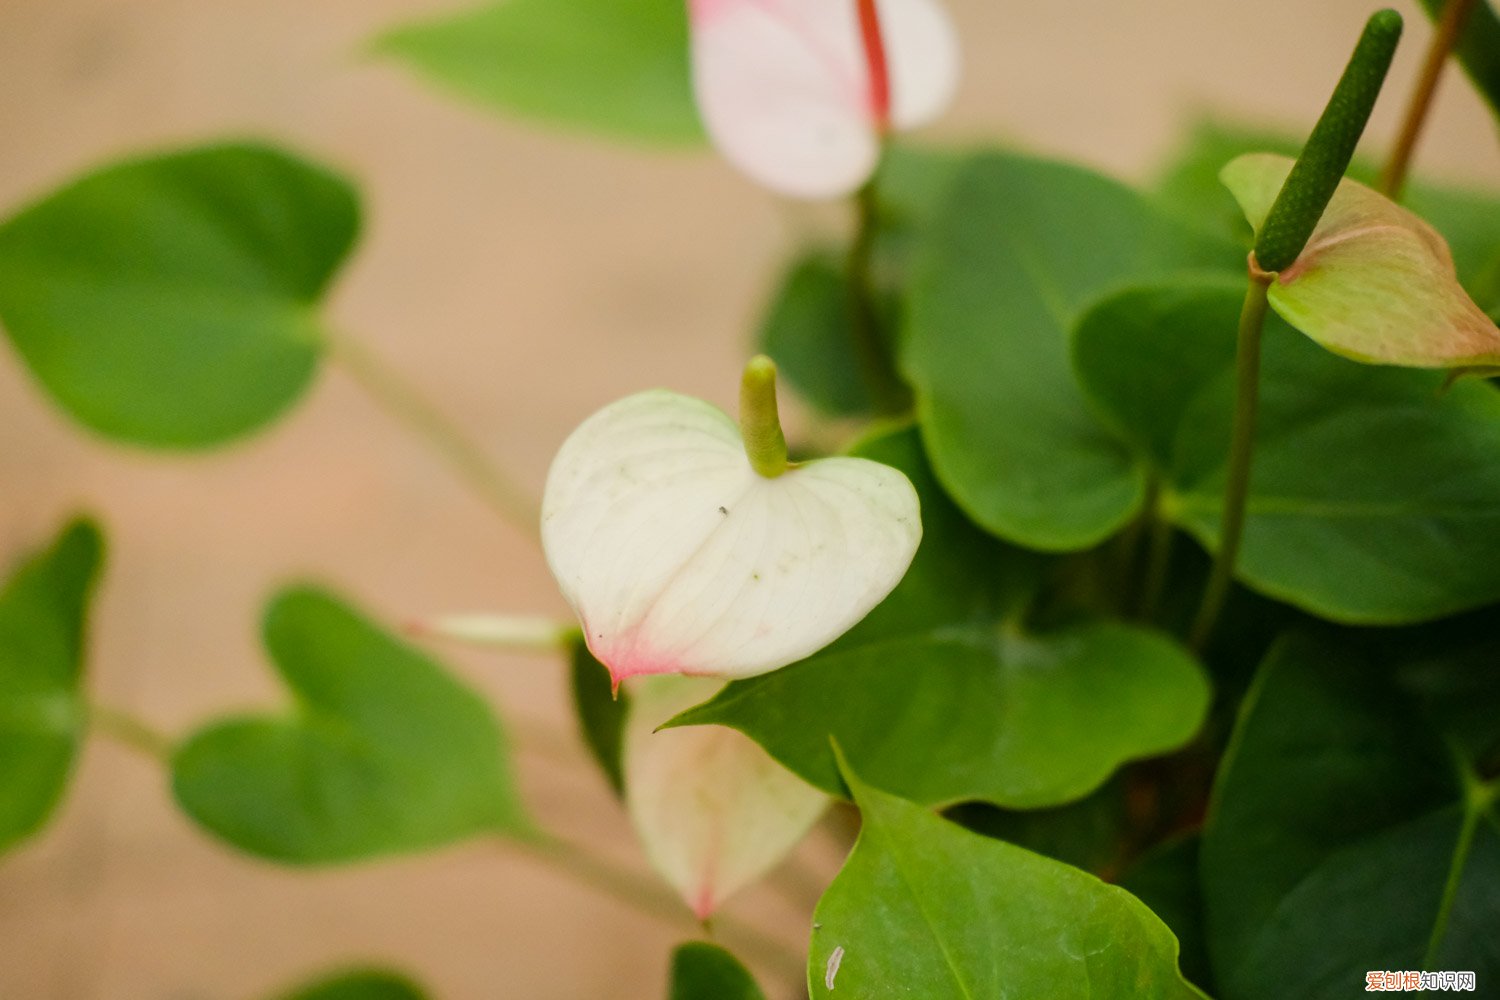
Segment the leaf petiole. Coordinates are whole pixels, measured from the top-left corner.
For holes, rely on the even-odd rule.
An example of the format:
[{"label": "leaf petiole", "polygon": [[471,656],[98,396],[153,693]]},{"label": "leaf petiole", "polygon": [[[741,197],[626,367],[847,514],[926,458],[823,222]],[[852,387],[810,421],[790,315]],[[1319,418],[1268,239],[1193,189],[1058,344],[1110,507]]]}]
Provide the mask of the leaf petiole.
[{"label": "leaf petiole", "polygon": [[1240,317],[1236,359],[1236,393],[1231,443],[1217,553],[1190,636],[1190,646],[1196,652],[1202,652],[1211,636],[1231,587],[1243,535],[1258,410],[1262,335],[1268,304],[1268,292],[1273,277],[1252,267],[1251,273]]}]

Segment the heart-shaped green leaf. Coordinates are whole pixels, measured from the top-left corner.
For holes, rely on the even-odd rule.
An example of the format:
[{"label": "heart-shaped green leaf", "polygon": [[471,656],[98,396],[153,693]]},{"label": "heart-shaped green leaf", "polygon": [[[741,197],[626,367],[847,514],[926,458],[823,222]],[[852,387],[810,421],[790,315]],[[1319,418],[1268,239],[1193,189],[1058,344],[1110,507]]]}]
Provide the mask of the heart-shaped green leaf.
[{"label": "heart-shaped green leaf", "polygon": [[1095,421],[1073,379],[1068,360],[1068,333],[1077,314],[1091,300],[1116,287],[1192,268],[1243,268],[1243,254],[1224,241],[1203,237],[1112,180],[1073,166],[1007,154],[985,153],[973,156],[948,185],[919,251],[910,296],[902,362],[917,392],[920,423],[935,470],[956,501],[978,524],[1004,538],[1036,549],[1067,550],[1091,547],[1127,522],[1145,498],[1146,481],[1127,451]]},{"label": "heart-shaped green leaf", "polygon": [[298,988],[282,996],[280,1000],[427,1000],[427,995],[422,989],[400,974],[378,969],[356,969],[335,974]]},{"label": "heart-shaped green leaf", "polygon": [[855,997],[865,1000],[1001,1000],[1012,997],[1072,1000],[1155,1000],[1203,997],[1177,971],[1177,944],[1168,928],[1130,894],[1069,866],[962,829],[905,800],[875,790],[846,770],[845,776],[862,816],[860,841],[817,907],[807,975],[813,1000]]},{"label": "heart-shaped green leaf", "polygon": [[226,144],[126,162],[86,176],[25,209],[0,227],[0,319],[27,365],[56,401],[73,417],[106,436],[146,446],[204,448],[247,433],[271,421],[307,389],[323,348],[317,306],[355,239],[359,218],[356,196],[345,180],[269,147]]},{"label": "heart-shaped green leaf", "polygon": [[843,788],[827,741],[831,734],[868,781],[929,805],[979,799],[1014,807],[1035,808],[1077,799],[1102,783],[1121,762],[1174,749],[1193,736],[1207,710],[1208,688],[1196,663],[1172,641],[1151,631],[1119,624],[1087,623],[1033,635],[1021,627],[1018,616],[1039,578],[1038,557],[1001,545],[970,524],[938,488],[912,429],[868,440],[856,453],[904,471],[921,496],[924,541],[902,584],[859,625],[824,651],[772,674],[732,684],[713,700],[676,718],[673,725],[718,723],[745,731],[787,767],[832,794]]},{"label": "heart-shaped green leaf", "polygon": [[765,1000],[765,996],[748,971],[731,953],[716,945],[705,942],[691,942],[678,946],[672,958],[669,1000]]},{"label": "heart-shaped green leaf", "polygon": [[103,553],[103,539],[93,523],[79,520],[67,526],[51,546],[23,561],[0,592],[0,853],[42,827],[61,798],[82,738],[86,711],[79,688],[82,677],[88,607]]},{"label": "heart-shaped green leaf", "polygon": [[340,862],[432,848],[482,833],[524,834],[529,831],[511,777],[500,726],[485,703],[422,654],[399,643],[324,592],[294,588],[275,598],[266,613],[263,638],[274,664],[296,697],[296,707],[286,715],[229,717],[198,731],[175,752],[172,763],[174,792],[181,807],[205,828],[242,850],[277,861],[312,864]]},{"label": "heart-shaped green leaf", "polygon": [[[1328,354],[1272,316],[1264,333],[1262,401],[1239,578],[1252,587],[1329,619],[1367,624],[1416,622],[1500,600],[1500,438],[1500,392],[1474,379],[1440,394],[1441,375],[1361,365]],[[1235,336],[1243,286],[1201,281],[1127,290],[1097,305],[1080,322],[1074,336],[1075,364],[1104,421],[1129,442],[1163,482],[1162,513],[1211,546],[1217,537],[1232,407]]]},{"label": "heart-shaped green leaf", "polygon": [[533,119],[590,130],[612,137],[675,144],[697,144],[705,141],[692,94],[686,4],[677,0],[508,0],[396,28],[376,41],[375,50],[402,58],[434,81],[484,105]]},{"label": "heart-shaped green leaf", "polygon": [[1201,866],[1209,948],[1221,994],[1227,1000],[1265,996],[1266,983],[1274,983],[1278,995],[1311,998],[1347,997],[1362,990],[1367,970],[1461,970],[1474,973],[1481,985],[1500,978],[1500,945],[1493,931],[1500,911],[1500,820],[1495,779],[1483,783],[1398,690],[1387,667],[1369,661],[1345,642],[1294,636],[1280,643],[1267,658],[1246,701],[1216,782],[1202,843]]}]

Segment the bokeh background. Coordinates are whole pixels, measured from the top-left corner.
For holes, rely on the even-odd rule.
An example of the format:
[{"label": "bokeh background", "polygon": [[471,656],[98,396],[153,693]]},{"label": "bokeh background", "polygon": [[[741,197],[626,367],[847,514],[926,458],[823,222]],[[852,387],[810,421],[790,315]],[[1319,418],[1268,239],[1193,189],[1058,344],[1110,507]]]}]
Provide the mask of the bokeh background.
[{"label": "bokeh background", "polygon": [[[366,234],[334,297],[334,322],[390,359],[522,480],[539,491],[551,453],[582,417],[625,393],[660,384],[730,405],[750,331],[783,254],[837,217],[776,202],[708,155],[635,150],[535,128],[455,101],[361,49],[375,32],[406,19],[456,8],[446,0],[0,0],[0,215],[83,170],[122,154],[225,136],[263,136],[350,172],[366,195]],[[103,518],[112,547],[94,624],[91,686],[99,700],[131,709],[174,735],[223,710],[281,702],[256,640],[261,605],[279,583],[308,577],[328,582],[389,623],[453,609],[566,613],[537,551],[468,494],[446,467],[332,365],[288,420],[228,451],[184,459],[107,446],[76,430],[50,407],[5,348],[0,356],[0,555],[6,562],[50,536],[67,513],[84,508]],[[478,844],[420,858],[303,874],[238,857],[201,835],[174,811],[161,771],[129,751],[95,740],[60,812],[45,835],[0,861],[0,1000],[257,1000],[328,966],[375,957],[411,971],[441,1000],[662,997],[668,949],[692,931],[655,922],[522,856]],[[997,138],[1145,179],[1194,115],[1213,110],[1247,121],[1309,127],[1373,3],[1362,0],[1062,0],[1045,4],[950,0],[964,38],[966,69],[959,101],[934,138]],[[624,820],[570,733],[564,670],[553,660],[444,649],[448,663],[493,696],[512,725],[525,794],[544,820],[639,868]],[[1442,90],[1417,169],[1445,178],[1500,186],[1500,141],[1487,114],[1455,70]],[[730,907],[797,947],[805,936],[809,873],[831,873],[839,862],[832,839],[814,839],[776,880]],[[1414,2],[1400,2],[1410,30],[1368,140],[1372,149],[1389,140],[1429,32]]]}]

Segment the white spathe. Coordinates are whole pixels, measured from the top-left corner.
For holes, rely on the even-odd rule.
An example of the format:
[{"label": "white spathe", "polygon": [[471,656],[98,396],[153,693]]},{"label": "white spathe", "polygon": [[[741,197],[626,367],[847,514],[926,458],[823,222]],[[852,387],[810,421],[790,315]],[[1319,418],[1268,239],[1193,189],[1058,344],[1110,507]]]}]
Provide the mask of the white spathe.
[{"label": "white spathe", "polygon": [[[876,167],[881,137],[855,0],[690,0],[693,78],[696,100],[707,131],[720,152],[740,170],[778,193],[809,199],[836,198],[860,188]],[[893,129],[912,129],[937,117],[953,99],[959,76],[959,48],[953,24],[937,0],[877,0],[888,69]]]},{"label": "white spathe", "polygon": [[546,557],[564,595],[577,613],[589,648],[618,682],[630,676],[674,673],[731,678],[765,673],[812,654],[852,627],[894,588],[905,573],[921,538],[918,496],[902,472],[866,459],[834,457],[792,466],[777,478],[764,478],[751,468],[734,421],[709,403],[662,389],[621,399],[588,418],[563,444],[549,472],[542,508],[542,538]]},{"label": "white spathe", "polygon": [[828,797],[781,767],[748,737],[721,726],[695,726],[652,732],[656,727],[679,712],[709,699],[723,682],[699,678],[655,677],[632,682],[622,761],[627,811],[650,861],[700,919],[707,919],[729,896],[774,868],[796,845],[827,808]]}]

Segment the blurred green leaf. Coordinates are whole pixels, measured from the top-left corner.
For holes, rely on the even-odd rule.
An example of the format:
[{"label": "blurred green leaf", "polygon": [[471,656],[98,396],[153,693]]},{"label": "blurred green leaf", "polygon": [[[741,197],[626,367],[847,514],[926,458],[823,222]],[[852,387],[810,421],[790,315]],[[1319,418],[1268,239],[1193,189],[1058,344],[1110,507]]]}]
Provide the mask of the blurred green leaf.
[{"label": "blurred green leaf", "polygon": [[307,389],[324,346],[318,304],[354,242],[359,222],[356,194],[342,178],[269,147],[224,144],[116,164],[75,181],[0,224],[0,319],[32,373],[70,416],[110,438],[156,447],[203,448],[243,435],[269,423]]},{"label": "blurred green leaf", "polygon": [[[851,306],[851,291],[843,251],[821,247],[802,254],[783,272],[760,324],[757,348],[775,359],[783,376],[819,411],[832,416],[865,416],[877,411],[862,374]],[[891,342],[900,338],[903,301],[909,280],[913,252],[943,193],[966,158],[961,153],[894,144],[885,152],[875,181],[875,241],[870,280],[875,293],[883,338]]]},{"label": "blurred green leaf", "polygon": [[1086,549],[1122,526],[1136,513],[1145,495],[1145,479],[1126,449],[1095,421],[1077,387],[1068,360],[1068,330],[1089,301],[1114,288],[1197,267],[1243,272],[1243,255],[1227,242],[1199,235],[1124,186],[1078,167],[999,152],[972,156],[951,180],[918,251],[907,314],[903,359],[905,371],[917,391],[919,421],[936,473],[963,509],[980,525],[1011,542],[1048,550]]},{"label": "blurred green leaf", "polygon": [[65,789],[84,732],[86,709],[79,688],[83,673],[88,607],[103,555],[104,542],[96,525],[80,519],[68,525],[50,547],[23,560],[0,592],[0,853],[38,830],[52,813]]},{"label": "blurred green leaf", "polygon": [[500,3],[399,27],[375,40],[375,50],[401,58],[433,80],[466,97],[496,109],[537,120],[585,129],[612,137],[682,145],[701,143],[704,138],[692,94],[686,0],[506,0]]},{"label": "blurred green leaf", "polygon": [[872,438],[854,453],[896,467],[910,477],[921,499],[924,538],[909,572],[890,597],[844,637],[813,657],[766,675],[732,683],[713,700],[676,718],[671,725],[722,724],[744,731],[793,772],[835,795],[843,789],[827,738],[834,736],[854,766],[880,787],[930,805],[978,799],[1018,808],[1051,806],[1079,798],[1100,785],[1121,762],[1174,749],[1193,736],[1207,709],[1208,687],[1195,661],[1168,638],[1145,629],[1109,623],[1083,623],[1034,635],[1022,627],[1019,615],[1040,578],[1040,557],[1003,546],[976,529],[943,497],[923,457],[918,436],[908,429]]},{"label": "blurred green leaf", "polygon": [[1084,798],[1055,807],[1023,810],[1004,809],[981,802],[962,803],[944,812],[947,818],[972,831],[994,839],[999,839],[1110,880],[1127,845],[1129,818],[1124,783],[1118,774]]},{"label": "blurred green leaf", "polygon": [[572,642],[570,649],[570,686],[576,721],[585,744],[617,796],[624,792],[622,761],[624,730],[629,707],[629,698],[625,691],[613,692],[608,669],[590,653],[580,634]]},{"label": "blurred green leaf", "polygon": [[427,1000],[427,993],[401,974],[375,969],[357,969],[334,974],[282,995],[281,1000]]},{"label": "blurred green leaf", "polygon": [[[1488,102],[1496,115],[1500,117],[1500,18],[1490,0],[1478,0],[1473,5],[1456,45],[1456,56],[1480,93]],[[1420,0],[1430,19],[1437,21],[1446,6],[1455,0]]]},{"label": "blurred green leaf", "polygon": [[808,972],[812,998],[882,1000],[920,996],[924,1000],[999,1000],[1004,997],[1046,997],[1050,1000],[1145,1000],[1202,997],[1176,970],[1177,945],[1168,929],[1140,901],[1084,872],[945,822],[919,806],[873,789],[846,770],[844,775],[863,816],[858,845],[816,909]]},{"label": "blurred green leaf", "polygon": [[[1250,587],[1328,619],[1361,624],[1395,624],[1425,620],[1500,600],[1500,401],[1500,393],[1483,381],[1467,380],[1440,394],[1443,374],[1362,365],[1331,355],[1271,316],[1264,337],[1261,411],[1239,577]],[[1162,478],[1164,514],[1212,548],[1216,542],[1232,410],[1235,334],[1244,287],[1234,282],[1186,282],[1126,290],[1097,304],[1079,322],[1074,339],[1075,366],[1104,423],[1114,428]]]},{"label": "blurred green leaf", "polygon": [[795,260],[783,274],[760,325],[757,348],[774,359],[782,376],[815,408],[831,416],[870,414],[876,410],[862,377],[851,306],[850,284],[841,260],[832,252],[812,251]]},{"label": "blurred green leaf", "polygon": [[197,732],[176,751],[172,763],[174,793],[183,809],[206,829],[246,852],[286,863],[324,864],[434,848],[481,833],[526,834],[530,830],[517,797],[499,724],[483,701],[422,654],[398,642],[324,592],[304,588],[285,591],[270,604],[264,623],[264,644],[297,702],[287,715],[227,717]]},{"label": "blurred green leaf", "polygon": [[716,945],[704,942],[691,942],[679,946],[673,954],[669,1000],[765,1000],[765,996],[746,969],[731,953]]},{"label": "blurred green leaf", "polygon": [[1186,978],[1212,993],[1212,981],[1203,926],[1202,899],[1199,876],[1200,862],[1200,837],[1194,834],[1168,841],[1144,856],[1118,880],[1118,884],[1148,906],[1172,931],[1180,946],[1180,965]]},{"label": "blurred green leaf", "polygon": [[[1296,157],[1303,141],[1283,132],[1209,120],[1197,123],[1160,174],[1156,187],[1163,207],[1214,232],[1237,240],[1248,251],[1252,234],[1244,215],[1218,176],[1225,163],[1247,152],[1269,152]],[[1429,183],[1417,176],[1408,183],[1404,203],[1441,232],[1451,248],[1460,281],[1483,309],[1500,307],[1500,214],[1500,192]],[[1370,158],[1356,158],[1348,175],[1368,185],[1375,185],[1380,169]]]},{"label": "blurred green leaf", "polygon": [[1398,680],[1404,690],[1412,694],[1423,707],[1426,718],[1451,744],[1471,760],[1483,761],[1492,773],[1500,773],[1500,668],[1500,638],[1492,627],[1496,608],[1487,608],[1468,616],[1468,620],[1444,619],[1416,631],[1399,644],[1387,633],[1379,636],[1386,656],[1396,658],[1400,668]]},{"label": "blurred green leaf", "polygon": [[1393,683],[1391,673],[1364,659],[1343,642],[1298,635],[1282,641],[1263,664],[1218,775],[1201,849],[1202,881],[1209,949],[1223,998],[1262,998],[1269,982],[1281,997],[1344,998],[1360,990],[1367,970],[1447,969],[1473,971],[1482,985],[1500,975],[1500,941],[1493,932],[1500,915],[1500,819],[1495,808],[1496,785],[1478,785]]}]

